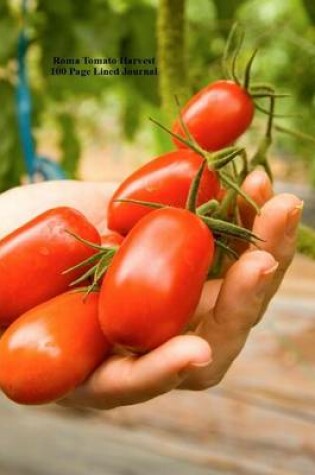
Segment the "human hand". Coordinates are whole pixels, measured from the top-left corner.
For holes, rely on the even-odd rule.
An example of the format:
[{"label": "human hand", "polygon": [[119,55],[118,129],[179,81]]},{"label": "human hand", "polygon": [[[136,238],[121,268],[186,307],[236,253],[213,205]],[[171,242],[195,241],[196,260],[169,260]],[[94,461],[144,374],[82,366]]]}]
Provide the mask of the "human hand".
[{"label": "human hand", "polygon": [[[178,336],[146,355],[140,357],[126,354],[114,354],[97,369],[86,382],[70,394],[61,403],[67,405],[78,405],[105,409],[142,402],[176,388],[193,389],[205,389],[218,383],[242,348],[251,329],[261,316],[279,285],[294,253],[295,243],[295,229],[300,213],[300,201],[292,195],[282,195],[272,198],[272,191],[266,175],[260,172],[255,172],[245,181],[244,188],[263,207],[260,217],[253,216],[252,210],[242,203],[242,217],[248,226],[253,228],[255,233],[264,239],[261,251],[253,250],[244,253],[240,259],[231,266],[224,278],[210,281],[205,284],[202,297],[192,323],[194,331],[189,334]],[[72,206],[81,211],[102,231],[106,228],[106,207],[115,185],[70,182],[52,182],[15,189],[0,196],[0,237],[12,230],[46,209],[63,205]],[[292,233],[285,232],[288,223]]]},{"label": "human hand", "polygon": [[110,182],[102,183],[82,182],[71,180],[64,180],[62,181],[52,181],[18,187],[12,189],[0,195],[0,239],[36,216],[51,208],[62,206],[67,206],[72,207],[82,212],[97,228],[102,233],[106,228],[106,212],[109,200],[113,193],[117,185]]}]

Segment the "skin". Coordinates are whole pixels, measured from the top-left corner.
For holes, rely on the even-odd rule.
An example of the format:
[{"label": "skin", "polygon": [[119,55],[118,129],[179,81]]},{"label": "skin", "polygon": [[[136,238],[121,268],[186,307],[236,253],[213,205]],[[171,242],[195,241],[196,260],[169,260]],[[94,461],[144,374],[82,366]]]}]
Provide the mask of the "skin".
[{"label": "skin", "polygon": [[[296,196],[289,194],[273,195],[271,186],[265,173],[258,170],[247,177],[243,188],[262,207],[260,216],[255,216],[251,208],[241,202],[243,221],[264,239],[259,249],[245,249],[240,259],[228,268],[223,278],[205,283],[200,301],[188,334],[177,336],[144,356],[138,357],[126,353],[114,354],[101,365],[86,382],[74,391],[63,401],[63,405],[108,409],[123,405],[130,405],[145,401],[174,389],[202,390],[218,384],[243,347],[252,328],[259,321],[280,284],[295,252],[296,233],[302,209],[302,203]],[[0,196],[0,237],[19,226],[38,213],[57,205],[73,206],[85,214],[98,228],[101,233],[106,229],[105,211],[110,197],[115,188],[115,184],[97,184],[66,181],[37,184],[14,189]]]}]

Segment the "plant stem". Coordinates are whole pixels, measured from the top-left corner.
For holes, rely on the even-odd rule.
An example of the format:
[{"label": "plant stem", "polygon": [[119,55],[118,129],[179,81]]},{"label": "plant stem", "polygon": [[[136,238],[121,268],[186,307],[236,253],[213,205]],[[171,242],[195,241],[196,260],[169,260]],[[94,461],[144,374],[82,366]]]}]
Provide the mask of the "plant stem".
[{"label": "plant stem", "polygon": [[178,96],[181,102],[187,99],[188,92],[187,89],[187,68],[186,57],[185,34],[185,8],[186,0],[159,0],[158,16],[157,23],[158,56],[159,68],[159,89],[162,106],[171,121],[176,115],[176,106],[174,100],[174,95]]},{"label": "plant stem", "polygon": [[283,126],[278,125],[280,124],[275,124],[274,127],[274,129],[280,132],[285,133],[294,137],[301,140],[308,141],[314,144],[315,144],[315,137],[309,134],[307,134],[298,130],[291,129]]}]

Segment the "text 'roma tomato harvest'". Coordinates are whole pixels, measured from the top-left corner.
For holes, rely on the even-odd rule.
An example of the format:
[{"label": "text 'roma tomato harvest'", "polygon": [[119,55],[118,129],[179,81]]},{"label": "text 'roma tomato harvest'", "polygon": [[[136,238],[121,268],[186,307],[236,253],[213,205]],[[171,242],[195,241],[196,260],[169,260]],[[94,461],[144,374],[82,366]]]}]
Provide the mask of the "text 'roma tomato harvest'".
[{"label": "text 'roma tomato harvest'", "polygon": [[9,398],[18,403],[25,404],[41,404],[51,402],[61,398],[85,380],[92,371],[103,361],[109,350],[109,345],[100,327],[97,314],[99,294],[93,292],[85,301],[81,292],[67,292],[29,311],[11,325],[0,339],[0,388]]},{"label": "text 'roma tomato harvest'", "polygon": [[69,284],[82,274],[82,269],[76,270],[67,274],[61,274],[64,271],[94,254],[95,250],[83,244],[66,231],[74,233],[87,240],[100,245],[100,237],[97,231],[82,214],[72,208],[60,207],[48,211],[35,218],[0,241],[0,327],[7,326],[18,317],[30,309],[68,290]]},{"label": "text 'roma tomato harvest'", "polygon": [[[182,110],[182,118],[190,132],[196,141],[204,150],[211,151],[217,151],[230,145],[246,131],[252,121],[254,113],[254,104],[252,99],[245,89],[232,81],[221,80],[210,84],[201,90],[189,100]],[[178,118],[173,125],[172,131],[182,137],[186,137]],[[187,147],[179,140],[175,138],[173,140],[177,147],[182,148]]]},{"label": "text 'roma tomato harvest'", "polygon": [[127,236],[114,258],[102,284],[99,308],[99,316],[102,329],[111,343],[120,345],[141,353],[153,349],[182,331],[192,316],[198,303],[207,272],[212,262],[214,250],[214,242],[212,234],[203,222],[194,214],[184,209],[170,208],[162,208],[154,211],[142,219]]},{"label": "text 'roma tomato harvest'", "polygon": [[[108,210],[108,224],[109,228],[118,232],[123,235],[127,234],[134,225],[144,216],[152,211],[151,208],[141,205],[114,201],[120,199],[133,199],[150,202],[155,202],[184,209],[191,184],[197,173],[202,163],[202,158],[196,153],[190,150],[177,150],[158,157],[144,165],[133,173],[122,183],[114,194],[110,202]],[[201,181],[200,187],[197,198],[197,206],[201,205],[211,199],[216,197],[220,190],[220,185],[216,172],[205,168]]]}]

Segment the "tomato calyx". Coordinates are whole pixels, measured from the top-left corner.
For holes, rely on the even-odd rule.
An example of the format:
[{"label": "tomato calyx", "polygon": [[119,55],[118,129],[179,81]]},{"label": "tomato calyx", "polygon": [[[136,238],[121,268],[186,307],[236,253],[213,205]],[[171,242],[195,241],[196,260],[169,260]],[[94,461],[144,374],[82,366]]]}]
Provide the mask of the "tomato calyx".
[{"label": "tomato calyx", "polygon": [[[220,249],[222,251],[227,253],[234,258],[238,258],[238,254],[224,241],[228,238],[231,238],[251,243],[252,244],[257,245],[257,241],[261,241],[263,240],[249,230],[238,225],[220,218],[223,214],[227,205],[224,200],[221,208],[219,204],[216,200],[211,200],[203,206],[198,208],[196,205],[198,192],[204,167],[206,166],[206,160],[204,160],[199,168],[191,185],[190,188],[186,205],[186,209],[194,214],[198,215],[202,221],[206,224],[209,229],[215,236],[215,241]],[[134,204],[146,206],[156,209],[168,207],[163,204],[154,202],[156,203],[133,199],[125,199],[121,200],[116,200]],[[227,196],[227,201],[235,197],[235,193],[238,188],[236,185]],[[215,216],[208,216],[211,212]]]},{"label": "tomato calyx", "polygon": [[[195,213],[195,208],[191,201],[191,194],[195,195],[195,203],[203,170],[206,162],[211,169],[216,169],[221,181],[228,187],[235,191],[229,194],[231,202],[237,193],[244,198],[254,209],[257,214],[260,215],[260,209],[253,199],[243,191],[240,185],[248,173],[248,161],[245,148],[232,146],[223,149],[211,154],[202,149],[193,136],[183,118],[178,98],[175,95],[175,99],[178,110],[179,121],[185,136],[185,138],[169,129],[152,118],[150,120],[165,131],[172,136],[177,138],[191,149],[200,155],[205,160],[193,183],[189,195],[187,204],[187,208]],[[221,169],[232,163],[234,166],[234,159],[239,156],[241,158],[243,167],[240,176],[242,179],[239,184],[232,176],[231,178]],[[274,109],[274,98],[270,98],[273,109],[269,116],[270,124],[270,136]],[[253,55],[250,63],[247,69],[247,75],[250,74],[251,65],[254,59],[255,55]]]},{"label": "tomato calyx", "polygon": [[247,174],[248,162],[245,148],[234,146],[225,148],[222,150],[212,153],[207,152],[200,147],[191,135],[180,114],[179,116],[181,125],[186,135],[186,138],[172,131],[154,119],[150,118],[151,121],[156,125],[172,136],[176,138],[186,145],[192,150],[199,154],[204,160],[209,168],[216,170],[224,184],[234,189],[236,193],[240,194],[254,209],[260,215],[260,210],[256,203],[242,190],[240,186],[241,184],[232,179],[229,179],[227,175],[222,172],[222,168],[234,162],[232,161],[237,157],[241,157],[242,162],[245,173],[241,173],[240,175],[245,177]]},{"label": "tomato calyx", "polygon": [[99,283],[105,274],[119,246],[107,246],[97,245],[84,239],[78,235],[68,231],[73,237],[83,244],[98,251],[94,255],[67,269],[62,274],[67,274],[79,269],[83,269],[88,266],[92,266],[78,278],[70,283],[70,287],[77,286],[87,280],[92,279],[91,284],[86,287],[82,287],[78,290],[87,289],[87,295],[92,292],[99,289]]},{"label": "tomato calyx", "polygon": [[245,149],[241,147],[235,146],[228,147],[214,153],[210,153],[204,150],[196,143],[194,139],[185,138],[169,129],[154,118],[150,117],[149,120],[157,126],[181,142],[205,159],[208,164],[209,168],[214,170],[218,170],[225,166],[229,163],[235,158],[245,151]]},{"label": "tomato calyx", "polygon": [[218,210],[220,205],[219,201],[215,199],[212,199],[208,201],[199,206],[196,210],[196,213],[200,215],[214,215]]},{"label": "tomato calyx", "polygon": [[[196,210],[196,214],[200,217],[214,234],[217,234],[232,237],[236,239],[249,242],[254,244],[258,241],[262,241],[262,239],[247,229],[227,221],[207,216]],[[146,206],[155,209],[166,208],[170,207],[163,204],[158,203],[154,202],[148,202],[140,200],[132,199],[123,199],[115,201],[138,205]],[[208,207],[207,208],[207,212],[209,212]]]},{"label": "tomato calyx", "polygon": [[[243,88],[253,98],[286,97],[290,95],[286,93],[277,93],[273,87],[269,85],[257,83],[253,85],[251,84],[252,66],[259,50],[257,47],[252,52],[245,66],[242,81],[239,77],[237,71],[238,60],[244,43],[245,35],[244,30],[237,22],[233,24],[228,36],[222,59],[222,67],[225,77],[235,82],[239,86]],[[231,58],[231,65],[229,68],[229,58]]]}]

